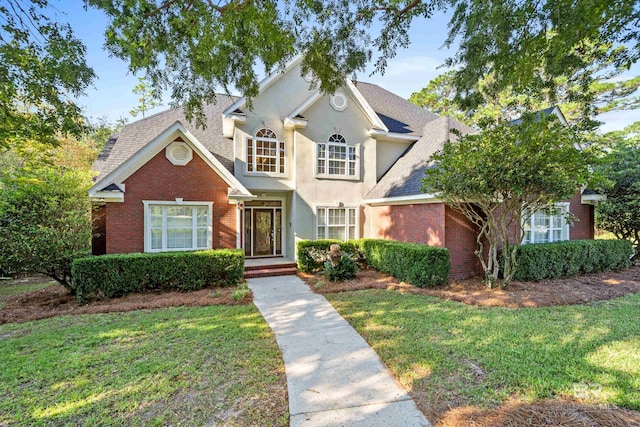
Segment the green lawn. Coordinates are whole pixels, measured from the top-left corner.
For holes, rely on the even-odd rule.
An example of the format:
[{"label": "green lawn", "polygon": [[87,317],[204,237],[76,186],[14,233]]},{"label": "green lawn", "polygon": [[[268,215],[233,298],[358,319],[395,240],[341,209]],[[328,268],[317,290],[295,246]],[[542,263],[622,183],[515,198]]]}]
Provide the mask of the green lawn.
[{"label": "green lawn", "polygon": [[57,284],[57,282],[53,281],[42,283],[28,283],[26,284],[18,283],[14,280],[10,281],[6,281],[2,280],[4,281],[0,281],[0,300],[4,297],[10,296],[18,294],[25,293],[45,288]]},{"label": "green lawn", "polygon": [[502,403],[509,397],[529,401],[537,399],[574,396],[574,383],[593,402],[613,404],[640,411],[640,293],[610,301],[578,306],[515,309],[475,307],[425,296],[403,294],[396,291],[367,290],[326,295],[329,300],[372,346],[401,382],[410,391],[427,414],[438,414],[446,410],[448,405],[475,405],[486,407]]},{"label": "green lawn", "polygon": [[43,425],[125,425],[129,426],[168,425],[194,426],[211,425],[288,425],[286,386],[281,356],[271,332],[255,307],[251,306],[215,306],[191,308],[173,308],[151,311],[60,317],[22,324],[0,325],[0,425],[34,426]]}]

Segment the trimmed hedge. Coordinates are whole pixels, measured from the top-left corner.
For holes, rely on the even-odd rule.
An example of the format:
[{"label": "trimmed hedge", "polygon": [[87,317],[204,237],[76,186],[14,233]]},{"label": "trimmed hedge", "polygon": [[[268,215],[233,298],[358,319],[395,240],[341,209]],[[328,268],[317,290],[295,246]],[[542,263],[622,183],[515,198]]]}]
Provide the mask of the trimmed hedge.
[{"label": "trimmed hedge", "polygon": [[631,264],[632,244],[626,240],[575,240],[559,242],[524,245],[519,248],[516,255],[518,264],[513,280],[524,281],[535,281],[572,276],[581,274],[628,268]]},{"label": "trimmed hedge", "polygon": [[76,259],[72,265],[73,286],[78,300],[82,302],[92,299],[110,298],[122,296],[129,293],[157,290],[197,290],[209,285],[223,286],[236,284],[242,279],[244,271],[244,255],[242,250],[220,249],[190,252],[138,253],[105,255]]},{"label": "trimmed hedge", "polygon": [[419,287],[425,287],[446,284],[451,267],[448,249],[419,244],[377,239],[361,239],[359,243],[368,263],[377,270],[392,275],[398,279]]},{"label": "trimmed hedge", "polygon": [[307,273],[314,273],[324,268],[324,264],[328,259],[327,255],[331,244],[339,244],[343,252],[350,255],[351,259],[361,264],[363,260],[363,256],[359,246],[359,241],[355,240],[348,241],[328,240],[305,240],[297,242],[297,264],[300,271]]}]

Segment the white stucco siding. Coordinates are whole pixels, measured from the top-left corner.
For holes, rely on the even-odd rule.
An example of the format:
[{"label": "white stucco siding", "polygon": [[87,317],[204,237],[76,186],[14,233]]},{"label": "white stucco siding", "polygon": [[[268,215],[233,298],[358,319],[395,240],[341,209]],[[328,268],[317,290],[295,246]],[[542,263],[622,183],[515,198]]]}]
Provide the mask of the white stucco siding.
[{"label": "white stucco siding", "polygon": [[376,144],[376,177],[378,180],[384,175],[403,153],[407,150],[411,143],[401,142],[382,141],[378,140]]}]

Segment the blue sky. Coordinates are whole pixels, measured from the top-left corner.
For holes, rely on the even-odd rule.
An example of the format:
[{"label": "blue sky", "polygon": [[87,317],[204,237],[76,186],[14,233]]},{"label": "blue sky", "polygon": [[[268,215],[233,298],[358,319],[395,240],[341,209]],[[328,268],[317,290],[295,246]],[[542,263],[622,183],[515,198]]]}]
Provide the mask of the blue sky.
[{"label": "blue sky", "polygon": [[[62,14],[59,19],[69,21],[77,35],[87,45],[87,60],[98,76],[93,86],[86,91],[86,96],[77,100],[87,115],[94,118],[106,116],[112,122],[123,116],[130,121],[138,120],[128,113],[137,103],[137,96],[131,91],[138,82],[137,77],[128,72],[127,63],[117,58],[110,57],[107,51],[103,49],[105,31],[107,20],[103,13],[94,9],[85,10],[81,1],[75,0],[63,0],[52,4]],[[428,20],[416,20],[410,29],[411,45],[406,49],[400,50],[395,58],[388,61],[388,66],[384,75],[377,74],[369,76],[374,66],[369,67],[366,72],[357,76],[359,80],[375,83],[407,99],[412,93],[421,89],[433,78],[446,70],[438,67],[454,52],[441,47],[447,33],[447,17],[441,14]],[[598,119],[606,123],[600,128],[604,131],[619,129],[637,120],[639,116],[637,111],[607,113]],[[626,75],[640,74],[640,64],[636,64]],[[164,105],[151,111],[153,112],[168,108],[169,97],[165,97]]]}]

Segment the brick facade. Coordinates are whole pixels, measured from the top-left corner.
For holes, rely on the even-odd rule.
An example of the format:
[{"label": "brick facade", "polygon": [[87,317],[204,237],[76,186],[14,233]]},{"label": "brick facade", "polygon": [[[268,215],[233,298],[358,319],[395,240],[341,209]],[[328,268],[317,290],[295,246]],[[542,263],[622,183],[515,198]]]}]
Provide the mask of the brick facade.
[{"label": "brick facade", "polygon": [[[476,238],[477,234],[476,227],[462,215],[441,203],[418,204],[371,207],[372,237],[424,244],[440,247],[445,247],[450,251],[451,267],[450,279],[461,279],[483,274],[480,263],[475,254],[477,247]],[[570,201],[569,211],[576,216],[577,220],[570,227],[570,240],[589,239],[594,239],[594,206],[581,204],[581,196],[579,192]]]},{"label": "brick facade", "polygon": [[123,203],[106,203],[106,253],[144,252],[144,200],[155,201],[173,201],[177,198],[181,198],[185,201],[194,201],[213,202],[213,248],[236,248],[236,220],[237,210],[235,204],[229,204],[227,193],[228,186],[195,151],[192,160],[185,166],[175,166],[165,157],[165,150],[162,150],[133,174],[124,182],[126,191]]}]

